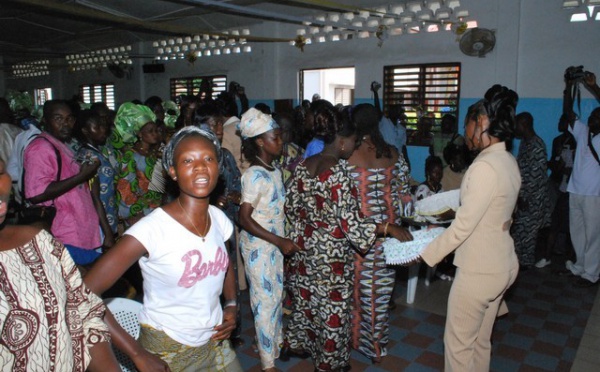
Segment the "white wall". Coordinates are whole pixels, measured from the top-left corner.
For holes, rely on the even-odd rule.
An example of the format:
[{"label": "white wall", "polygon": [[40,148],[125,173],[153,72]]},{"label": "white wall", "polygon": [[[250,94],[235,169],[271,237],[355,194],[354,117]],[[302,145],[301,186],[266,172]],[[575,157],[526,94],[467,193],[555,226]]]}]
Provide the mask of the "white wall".
[{"label": "white wall", "polygon": [[[77,87],[83,83],[114,82],[117,86],[118,102],[135,98],[142,99],[151,95],[167,96],[169,87],[169,78],[205,74],[225,74],[244,85],[252,99],[297,98],[297,74],[300,69],[349,66],[356,66],[356,97],[370,97],[369,85],[372,80],[382,80],[383,65],[457,61],[463,65],[461,94],[464,99],[478,97],[491,85],[498,82],[517,89],[522,97],[546,97],[559,98],[562,90],[561,76],[565,66],[581,63],[593,71],[600,71],[600,41],[600,22],[569,23],[569,13],[561,9],[561,1],[537,0],[462,0],[463,4],[480,26],[496,30],[497,40],[496,48],[484,58],[468,57],[460,52],[455,35],[449,32],[425,33],[389,37],[380,48],[376,39],[362,39],[307,45],[304,52],[286,43],[253,43],[253,53],[248,54],[201,57],[193,65],[186,61],[170,61],[165,63],[166,71],[161,74],[143,74],[140,66],[153,60],[136,60],[133,80],[116,79],[107,70],[67,73],[66,69],[53,72],[49,78],[8,79],[5,88],[26,89],[52,84],[57,96],[68,97],[77,92]],[[268,22],[252,28],[252,35],[294,37],[297,26]],[[150,54],[154,49],[144,44],[135,47],[139,53]]]},{"label": "white wall", "polygon": [[[170,61],[165,64],[165,74],[142,74],[141,64],[153,61],[136,60],[132,80],[117,80],[107,71],[70,74],[65,72],[54,73],[43,79],[10,79],[5,82],[6,88],[30,90],[42,86],[53,86],[56,97],[68,98],[77,92],[78,85],[86,83],[115,82],[118,103],[136,98],[143,100],[152,95],[169,97],[169,78],[199,75],[223,74],[245,86],[251,102],[298,98],[298,73],[299,69],[352,66],[356,68],[356,102],[371,102],[370,81],[381,81],[384,65],[441,62],[462,62],[460,115],[461,123],[467,107],[480,97],[493,83],[500,83],[516,90],[520,96],[519,111],[527,110],[533,113],[537,130],[550,148],[551,140],[556,134],[555,123],[560,114],[563,85],[562,77],[564,69],[571,65],[583,65],[600,76],[600,22],[569,23],[570,13],[562,9],[560,0],[461,0],[462,4],[470,11],[471,18],[477,20],[480,27],[496,30],[497,43],[495,49],[484,58],[468,57],[460,52],[455,35],[449,32],[427,33],[389,37],[380,48],[376,39],[362,39],[307,45],[303,51],[286,43],[253,43],[251,54],[227,55],[200,58],[193,64],[183,61]],[[264,36],[295,37],[296,26],[269,22],[251,28],[253,35]],[[426,152],[416,148],[410,150],[415,178],[422,179],[422,166]],[[597,103],[584,91],[582,104],[585,118]],[[138,45],[138,53],[149,53],[153,51],[149,45]],[[4,92],[0,83],[0,96]]]}]

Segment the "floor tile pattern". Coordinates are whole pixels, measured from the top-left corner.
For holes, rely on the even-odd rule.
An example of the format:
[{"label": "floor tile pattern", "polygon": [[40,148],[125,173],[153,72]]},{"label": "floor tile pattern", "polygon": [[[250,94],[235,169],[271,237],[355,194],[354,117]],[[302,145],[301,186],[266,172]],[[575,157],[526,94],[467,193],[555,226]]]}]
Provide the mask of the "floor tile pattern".
[{"label": "floor tile pattern", "polygon": [[[497,320],[492,338],[493,345],[491,371],[570,371],[599,287],[579,288],[573,287],[573,279],[557,275],[556,268],[549,267],[541,270],[533,269],[521,272],[506,298],[511,313]],[[420,304],[407,305],[404,300],[406,282],[401,268],[395,293],[397,306],[392,312],[390,319],[391,330],[388,356],[379,364],[373,364],[360,353],[353,351],[351,361],[352,371],[439,371],[443,369],[443,335],[447,294],[450,286],[447,282],[435,281],[427,288],[420,282],[417,292],[417,298],[427,296]],[[252,345],[254,334],[252,319],[248,306],[248,298],[246,290],[243,295],[243,337],[246,343],[237,349],[238,356],[245,371],[260,371],[260,361]],[[313,367],[310,359],[291,358],[288,362],[277,361],[275,366],[284,371],[312,371]],[[437,295],[429,295],[437,291]]]}]

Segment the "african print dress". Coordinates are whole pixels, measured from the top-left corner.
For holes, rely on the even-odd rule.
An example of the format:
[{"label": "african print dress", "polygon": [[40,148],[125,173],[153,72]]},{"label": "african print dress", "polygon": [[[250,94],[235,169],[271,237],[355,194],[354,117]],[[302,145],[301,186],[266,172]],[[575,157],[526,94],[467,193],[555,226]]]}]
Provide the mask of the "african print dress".
[{"label": "african print dress", "polygon": [[[372,249],[365,255],[355,254],[354,270],[355,274],[354,286],[352,320],[352,346],[368,357],[377,359],[388,354],[386,348],[389,330],[388,324],[389,314],[388,308],[395,282],[395,270],[386,265],[382,244],[385,239],[378,239]],[[404,158],[400,157],[398,162],[394,166],[378,169],[365,169],[352,165],[348,166],[349,174],[354,180],[359,192],[361,203],[361,212],[373,221],[400,224],[402,197],[410,199],[409,170]]]},{"label": "african print dress", "polygon": [[521,266],[532,266],[535,262],[535,251],[538,233],[540,229],[549,223],[550,215],[550,207],[548,195],[547,158],[546,147],[541,137],[535,136],[529,140],[523,139],[520,144],[517,160],[521,174],[522,185],[519,194],[519,201],[511,230],[515,246],[515,250]]},{"label": "african print dress", "polygon": [[[282,320],[283,274],[283,256],[278,247],[250,234],[243,229],[240,234],[239,243],[241,253],[244,259],[246,275],[249,281],[250,302],[254,318],[257,340],[257,344],[263,369],[274,367],[274,360],[279,357],[281,347],[283,343]],[[284,207],[285,195],[281,172],[276,169],[271,171],[259,166],[250,166],[242,176],[242,193],[241,204],[248,203],[254,208],[251,217],[266,230],[278,236],[284,236]]]},{"label": "african print dress", "polygon": [[338,164],[315,177],[311,177],[303,162],[298,165],[292,178],[286,200],[286,213],[292,225],[289,237],[304,249],[290,257],[288,290],[292,295],[292,310],[286,332],[286,343],[292,350],[310,352],[318,371],[338,370],[349,365],[350,353],[350,314],[354,274],[352,270],[355,251],[365,252],[370,249],[375,239],[376,224],[367,222],[361,214],[357,191],[346,169],[347,162],[341,159]]},{"label": "african print dress", "polygon": [[117,172],[117,195],[119,203],[119,218],[125,222],[126,227],[129,227],[161,205],[162,198],[162,194],[148,189],[150,184],[157,159],[152,156],[144,156],[136,152],[130,147],[124,147],[118,158],[120,168]]},{"label": "african print dress", "polygon": [[101,299],[89,290],[83,283],[79,271],[64,246],[46,231],[42,230],[31,241],[20,247],[0,252],[0,327],[2,331],[0,345],[0,371],[85,371],[91,360],[89,349],[98,343],[111,341],[108,329],[103,320],[105,307]]}]

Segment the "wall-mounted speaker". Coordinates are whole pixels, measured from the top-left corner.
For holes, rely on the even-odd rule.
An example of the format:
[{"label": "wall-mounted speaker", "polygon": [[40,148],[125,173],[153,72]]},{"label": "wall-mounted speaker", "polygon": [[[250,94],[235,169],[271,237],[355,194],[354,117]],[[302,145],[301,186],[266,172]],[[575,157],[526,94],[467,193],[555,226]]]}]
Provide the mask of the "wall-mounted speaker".
[{"label": "wall-mounted speaker", "polygon": [[143,72],[146,73],[161,73],[165,72],[165,65],[163,64],[144,64],[143,67]]}]

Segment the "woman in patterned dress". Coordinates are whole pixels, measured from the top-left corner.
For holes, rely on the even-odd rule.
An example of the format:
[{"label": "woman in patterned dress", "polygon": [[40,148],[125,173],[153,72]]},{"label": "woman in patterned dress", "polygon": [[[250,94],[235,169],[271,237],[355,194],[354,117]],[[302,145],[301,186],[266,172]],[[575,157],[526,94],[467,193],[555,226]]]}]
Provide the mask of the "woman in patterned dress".
[{"label": "woman in patterned dress", "polygon": [[120,105],[115,121],[116,130],[113,138],[118,138],[117,143],[113,143],[114,148],[120,150],[118,159],[120,168],[116,172],[117,188],[119,203],[119,218],[124,222],[126,229],[161,205],[162,194],[148,189],[159,154],[155,151],[160,139],[158,129],[155,123],[156,115],[146,106],[128,102]]},{"label": "woman in patterned dress", "polygon": [[[352,120],[356,126],[360,145],[348,160],[350,177],[354,180],[360,196],[360,210],[369,220],[381,223],[400,223],[402,200],[410,201],[409,168],[404,158],[396,149],[385,142],[378,129],[378,114],[376,108],[369,104],[360,104],[355,107],[352,113]],[[366,255],[354,254],[354,285],[352,319],[352,347],[372,359],[373,362],[380,362],[382,357],[387,354],[389,305],[395,282],[395,270],[386,266],[382,245],[383,239],[378,239],[372,249]]]},{"label": "woman in patterned dress", "polygon": [[[160,156],[157,150],[157,146],[160,140],[158,128],[154,121],[156,117],[149,107],[128,102],[119,107],[115,120],[115,129],[113,137],[111,138],[113,146],[117,151],[117,160],[120,166],[116,171],[116,183],[119,221],[123,224],[124,229],[127,229],[161,205],[163,194],[150,189],[153,172],[157,170],[156,164]],[[135,288],[138,293],[143,293],[141,270],[136,262],[126,273],[125,277]]]},{"label": "woman in patterned dress", "polygon": [[271,116],[252,108],[242,115],[240,130],[243,141],[242,150],[245,156],[252,164],[242,175],[242,195],[238,221],[243,229],[240,235],[239,244],[245,263],[245,267],[250,286],[250,302],[254,317],[258,348],[263,371],[275,371],[275,360],[280,356],[280,349],[283,343],[282,321],[283,273],[283,255],[291,254],[300,249],[291,240],[284,238],[284,208],[285,195],[281,172],[273,165],[273,161],[281,155],[282,148],[281,131]]},{"label": "woman in patterned dress", "polygon": [[341,114],[332,108],[326,108],[316,114],[315,132],[324,137],[325,146],[322,152],[305,160],[298,165],[291,181],[286,201],[286,213],[292,225],[290,236],[303,250],[291,257],[289,289],[292,294],[292,310],[286,334],[286,346],[294,353],[309,352],[318,371],[344,370],[349,367],[350,351],[350,312],[352,299],[354,274],[352,270],[355,251],[363,253],[369,251],[377,236],[390,235],[402,241],[412,240],[410,233],[394,223],[366,220],[361,212],[357,191],[347,169],[347,160],[355,150],[356,140],[355,128],[345,113]]},{"label": "woman in patterned dress", "polygon": [[111,350],[109,331],[102,319],[105,309],[103,302],[84,285],[79,272],[65,247],[48,232],[32,226],[7,226],[5,222],[12,183],[4,162],[0,158],[0,328],[2,332],[0,344],[0,371],[70,371],[78,372],[91,371],[121,371]]}]

